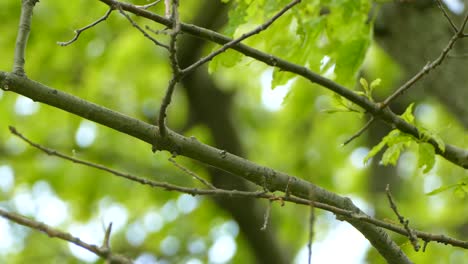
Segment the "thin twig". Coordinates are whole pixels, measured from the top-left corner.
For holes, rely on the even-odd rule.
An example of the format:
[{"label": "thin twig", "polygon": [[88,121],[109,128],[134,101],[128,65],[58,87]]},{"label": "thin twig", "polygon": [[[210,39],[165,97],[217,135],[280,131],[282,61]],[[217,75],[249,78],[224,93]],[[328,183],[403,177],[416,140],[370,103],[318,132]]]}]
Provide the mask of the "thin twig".
[{"label": "thin twig", "polygon": [[371,116],[371,117],[362,128],[348,139],[341,145],[344,146],[345,146],[355,139],[362,135],[369,127],[375,120],[373,116]]},{"label": "thin twig", "polygon": [[409,220],[405,219],[398,211],[397,207],[390,192],[389,185],[390,184],[387,184],[386,189],[386,193],[391,207],[394,212],[398,218],[399,221],[404,227],[407,232],[408,236],[413,247],[416,252],[419,251],[420,247],[418,240],[418,237],[414,234],[412,230],[409,226]]},{"label": "thin twig", "polygon": [[103,248],[110,251],[110,237],[112,230],[112,221],[108,226],[105,231],[105,235],[103,243]]},{"label": "thin twig", "polygon": [[78,29],[77,29],[74,31],[75,35],[71,40],[64,42],[57,42],[58,45],[62,46],[66,46],[71,44],[77,40],[82,32],[86,31],[87,29],[91,28],[104,21],[108,18],[114,9],[114,8],[111,7],[102,17],[90,24],[82,28]]},{"label": "thin twig", "polygon": [[67,241],[75,245],[85,249],[95,254],[104,259],[109,260],[110,263],[119,263],[126,264],[133,263],[130,259],[122,255],[118,254],[112,254],[108,249],[96,246],[96,245],[86,243],[81,240],[77,237],[75,237],[70,234],[54,228],[47,225],[41,222],[30,219],[24,216],[20,215],[16,213],[6,211],[0,208],[0,216],[5,218],[20,225],[25,226],[38,231],[44,233],[50,237],[58,238],[62,240]]},{"label": "thin twig", "polygon": [[168,35],[172,32],[168,31],[168,28],[165,28],[161,30],[156,30],[147,25],[145,25],[145,29],[152,33],[156,35]]},{"label": "thin twig", "polygon": [[149,4],[143,5],[137,5],[137,7],[142,9],[146,10],[154,6],[160,2],[162,0],[158,0],[156,1],[155,1]]},{"label": "thin twig", "polygon": [[246,39],[265,30],[279,18],[290,9],[297,4],[301,2],[301,0],[294,0],[282,9],[275,15],[270,19],[250,32],[243,34],[240,38],[234,39],[229,42],[225,44],[220,48],[218,50],[214,51],[208,55],[182,70],[180,71],[185,75],[202,65],[212,60],[213,58]]},{"label": "thin twig", "polygon": [[216,187],[209,182],[192,171],[191,171],[185,167],[177,163],[173,158],[169,158],[168,160],[175,166],[187,174],[193,177],[199,181],[210,189],[217,189]]},{"label": "thin twig", "polygon": [[422,251],[425,252],[428,244],[429,244],[430,241],[429,240],[425,240],[424,242]]},{"label": "thin twig", "polygon": [[468,11],[461,25],[458,30],[457,30],[439,56],[432,62],[428,62],[420,71],[404,84],[399,88],[391,95],[380,105],[381,109],[386,107],[394,100],[399,96],[403,94],[404,92],[410,88],[418,81],[442,63],[447,56],[449,52],[453,47],[457,40],[461,39],[465,36],[463,32],[466,26],[468,19]]},{"label": "thin twig", "polygon": [[170,104],[172,100],[172,96],[174,92],[176,84],[178,83],[179,79],[178,75],[173,75],[173,76],[169,82],[164,98],[163,98],[159,113],[158,122],[159,131],[162,138],[164,138],[167,134],[165,121],[167,114],[167,109]]},{"label": "thin twig", "polygon": [[121,6],[119,6],[117,7],[119,11],[129,22],[147,38],[152,41],[155,45],[162,47],[166,49],[168,49],[170,48],[166,45],[158,41],[147,33],[144,29],[139,26],[131,17],[122,10]]},{"label": "thin twig", "polygon": [[454,33],[456,33],[458,32],[458,28],[457,27],[452,20],[448,14],[441,1],[442,0],[436,0],[437,4],[439,8],[443,13],[444,16],[447,20],[451,26],[454,31]]},{"label": "thin twig", "polygon": [[[204,195],[254,198],[265,199],[272,201],[278,201],[282,203],[285,201],[309,206],[313,205],[313,207],[328,211],[344,217],[369,223],[379,227],[387,229],[405,236],[409,235],[406,229],[388,222],[376,219],[362,213],[356,213],[352,211],[343,209],[323,203],[309,200],[290,195],[278,196],[262,191],[244,191],[216,189],[200,189],[184,187],[162,182],[158,182],[142,178],[129,174],[117,171],[101,165],[81,160],[42,146],[30,140],[17,131],[14,127],[9,126],[11,133],[18,137],[33,147],[49,155],[58,157],[72,162],[101,170],[122,178],[155,188],[161,188],[170,191],[175,191],[195,195]],[[415,230],[411,230],[415,235],[425,241],[434,241],[439,243],[448,244],[457,247],[468,249],[468,241],[463,241],[443,235],[439,235]]]},{"label": "thin twig", "polygon": [[21,12],[19,25],[18,29],[18,33],[15,45],[14,59],[13,64],[13,68],[12,72],[19,76],[25,76],[25,72],[24,68],[25,62],[25,52],[29,36],[31,29],[31,24],[34,6],[40,0],[22,0]]},{"label": "thin twig", "polygon": [[163,139],[167,134],[165,122],[167,109],[170,105],[175,88],[176,85],[181,78],[180,69],[178,64],[177,55],[177,37],[180,32],[180,24],[178,10],[179,0],[172,0],[171,20],[173,21],[172,27],[172,31],[170,35],[169,53],[169,57],[173,75],[169,83],[164,97],[160,108],[158,121],[159,131]]}]

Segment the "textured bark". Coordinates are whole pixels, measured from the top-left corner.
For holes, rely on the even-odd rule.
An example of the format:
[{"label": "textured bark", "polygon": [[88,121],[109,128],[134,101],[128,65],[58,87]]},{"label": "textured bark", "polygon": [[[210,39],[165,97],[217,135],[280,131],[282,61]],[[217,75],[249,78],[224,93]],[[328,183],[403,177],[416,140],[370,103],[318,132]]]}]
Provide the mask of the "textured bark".
[{"label": "textured bark", "polygon": [[[162,137],[157,128],[148,124],[83,100],[66,93],[45,86],[36,82],[5,72],[0,72],[0,84],[3,89],[22,94],[35,100],[57,107],[107,126],[150,143],[160,150],[164,150],[192,158],[237,175],[246,179],[260,186],[265,186],[273,191],[289,189],[292,195],[300,197],[310,197],[310,192],[313,192],[317,202],[327,203],[359,214],[363,213],[355,207],[349,199],[339,196],[324,189],[302,180],[266,167],[260,166],[232,154],[203,144],[192,138],[186,138],[169,130],[167,137]],[[390,263],[411,263],[401,250],[388,236],[383,230],[356,218],[343,218],[363,233],[384,258]],[[369,105],[366,100],[355,97],[356,95],[327,80],[318,77],[314,79],[323,85],[344,93],[364,104]],[[290,64],[293,69],[301,70],[305,69]],[[267,254],[271,255],[275,249],[269,248]],[[268,262],[279,263],[281,259],[275,259]],[[305,72],[310,76],[316,76],[312,73]],[[249,224],[253,225],[251,216]],[[184,25],[186,31],[188,26]],[[281,62],[286,66],[286,62]],[[257,52],[258,56],[262,55]],[[275,60],[275,64],[279,62]]]},{"label": "textured bark", "polygon": [[333,206],[349,212],[343,215],[342,219],[347,221],[362,233],[378,251],[381,256],[389,263],[393,264],[412,263],[397,244],[393,242],[383,229],[356,216],[365,215],[359,208],[355,206],[349,198],[343,197],[311,183],[301,179],[252,162],[230,153],[199,142],[196,138],[187,138],[168,129],[167,137],[162,137],[157,127],[139,120],[82,99],[72,95],[20,76],[10,73],[0,71],[0,87],[5,90],[20,94],[34,100],[60,109],[103,125],[139,139],[152,145],[155,150],[166,151],[193,159],[246,179],[260,187],[264,187],[273,192],[289,190],[290,195],[306,199],[310,198],[311,192],[314,196],[315,202]]}]

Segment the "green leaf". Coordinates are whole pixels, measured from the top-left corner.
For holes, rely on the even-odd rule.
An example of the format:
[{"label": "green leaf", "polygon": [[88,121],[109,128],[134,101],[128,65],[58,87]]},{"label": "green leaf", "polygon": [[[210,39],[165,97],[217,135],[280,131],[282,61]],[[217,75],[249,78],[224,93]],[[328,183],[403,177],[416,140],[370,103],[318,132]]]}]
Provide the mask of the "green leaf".
[{"label": "green leaf", "polygon": [[412,103],[406,108],[405,112],[401,115],[402,119],[411,124],[414,124],[414,119],[413,111],[414,103]]},{"label": "green leaf", "polygon": [[369,100],[374,101],[372,95],[373,89],[381,84],[381,79],[377,79],[375,80],[369,85],[366,79],[362,78],[360,78],[359,82],[363,88],[364,92],[357,91],[356,93],[360,95],[362,95],[368,98]]},{"label": "green leaf", "polygon": [[385,137],[382,141],[371,149],[364,159],[364,164],[367,164],[368,160],[375,156],[386,144]]},{"label": "green leaf", "polygon": [[405,147],[403,143],[401,143],[393,145],[387,149],[384,153],[382,157],[382,161],[383,165],[389,165],[387,164],[396,165],[397,162],[400,156],[401,152],[404,148]]},{"label": "green leaf", "polygon": [[359,78],[361,79],[359,80],[361,85],[362,85],[363,88],[367,95],[369,92],[369,86],[367,80],[363,78]]},{"label": "green leaf", "polygon": [[425,141],[427,141],[430,139],[434,140],[442,152],[445,152],[445,144],[441,137],[436,133],[426,129],[418,127],[419,131],[423,131],[423,137],[425,137]]},{"label": "green leaf", "polygon": [[445,152],[445,144],[441,137],[436,133],[425,128],[418,126],[417,127],[420,132],[420,137],[422,141],[427,142],[432,139],[433,140],[435,141],[439,149],[443,152]]},{"label": "green leaf", "polygon": [[369,159],[373,157],[387,144],[388,148],[384,153],[382,157],[382,164],[386,165],[390,164],[395,165],[400,155],[402,150],[409,146],[410,143],[414,141],[412,137],[404,133],[402,133],[398,130],[394,129],[387,135],[375,146],[371,150],[368,154],[364,159],[365,164]]},{"label": "green leaf", "polygon": [[457,187],[460,184],[456,183],[458,184],[447,185],[449,186],[444,186],[437,188],[430,192],[426,193],[426,195],[430,196],[441,193],[450,189]]},{"label": "green leaf", "polygon": [[229,11],[229,15],[228,13],[229,20],[227,25],[224,30],[224,34],[228,35],[229,36],[233,36],[235,31],[236,30],[238,26],[242,25],[246,20],[247,15],[247,11],[249,4],[243,1],[237,1],[233,4],[235,8],[230,8]]},{"label": "green leaf", "polygon": [[442,186],[428,193],[425,194],[428,195],[433,195],[438,194],[445,191],[452,189],[454,189],[454,194],[460,197],[460,195],[462,195],[461,198],[465,198],[464,197],[468,191],[468,184],[467,186],[468,177],[465,177],[457,183],[445,186]]},{"label": "green leaf", "polygon": [[359,69],[361,66],[370,43],[369,39],[364,37],[350,41],[341,45],[336,58],[336,63],[335,72],[337,76],[337,82],[346,85],[351,81],[355,82],[355,78]]},{"label": "green leaf", "polygon": [[395,130],[390,131],[388,135],[384,137],[387,143],[389,147],[390,146],[401,143],[408,143],[414,141],[414,140],[410,135],[403,133],[397,129],[393,129]]},{"label": "green leaf", "polygon": [[370,87],[370,92],[368,93],[372,94],[372,92],[376,87],[380,86],[381,82],[381,80],[382,79],[379,78],[375,79],[375,80],[371,82]]},{"label": "green leaf", "polygon": [[333,103],[339,106],[346,107],[345,103],[345,99],[341,96],[335,93],[332,94],[332,99]]},{"label": "green leaf", "polygon": [[295,74],[288,72],[282,71],[278,68],[274,68],[272,76],[271,87],[272,90],[281,85],[284,85],[290,80],[296,76]]},{"label": "green leaf", "polygon": [[428,173],[433,167],[435,163],[435,150],[433,146],[431,144],[427,143],[420,143],[419,146],[419,155],[418,164],[419,168],[425,167],[423,171],[423,173]]},{"label": "green leaf", "polygon": [[[211,61],[209,65],[208,70],[210,74],[216,71],[217,70],[219,66],[223,66],[229,68],[234,66],[240,62],[243,58],[242,54],[230,49],[217,56]],[[217,49],[217,47],[214,48]]]}]

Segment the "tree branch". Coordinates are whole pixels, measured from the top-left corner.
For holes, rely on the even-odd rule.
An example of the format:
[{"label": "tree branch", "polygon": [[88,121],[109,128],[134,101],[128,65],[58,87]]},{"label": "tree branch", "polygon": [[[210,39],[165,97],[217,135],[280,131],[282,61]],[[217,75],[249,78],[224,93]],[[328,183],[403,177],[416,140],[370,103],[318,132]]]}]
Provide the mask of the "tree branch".
[{"label": "tree branch", "polygon": [[270,19],[250,32],[244,34],[240,37],[232,40],[225,44],[220,48],[218,50],[214,51],[208,55],[182,70],[183,75],[191,72],[200,66],[210,61],[218,55],[231,48],[235,45],[248,38],[265,30],[279,18],[290,9],[297,4],[301,2],[301,0],[294,0],[282,9]]},{"label": "tree branch", "polygon": [[[388,108],[383,108],[381,103],[376,103],[335,82],[309,70],[309,69],[255,49],[240,43],[238,43],[231,48],[247,56],[255,59],[271,66],[279,68],[284,71],[294,73],[307,79],[312,82],[328,89],[360,106],[376,118],[382,120],[403,132],[411,135],[416,138],[429,143],[434,147],[436,153],[456,165],[468,169],[468,151],[452,145],[446,144],[445,152],[434,138],[426,138],[416,126],[410,124],[394,113]],[[194,36],[223,45],[232,41],[232,39],[216,32],[190,24],[180,23],[181,31],[185,32]],[[125,10],[169,27],[171,24],[171,20],[148,11],[137,8],[133,5],[112,0],[98,0],[110,6],[120,6]]]},{"label": "tree branch", "polygon": [[25,76],[24,64],[25,66],[25,52],[29,35],[31,28],[31,24],[34,6],[40,0],[22,0],[21,13],[17,37],[15,47],[13,68],[12,72],[17,75],[21,76]]},{"label": "tree branch", "polygon": [[[440,65],[441,65],[444,60],[448,55],[449,51],[453,48],[454,44],[460,39],[465,37],[464,32],[465,27],[468,20],[468,11],[465,17],[458,30],[454,34],[446,46],[435,60],[426,64],[420,71],[404,84],[399,88],[384,101],[382,105],[382,108],[386,107],[394,100],[401,95],[410,88],[417,82],[430,72]],[[452,24],[453,26],[453,22],[446,16]],[[442,7],[442,9],[446,15],[445,10]]]},{"label": "tree branch", "polygon": [[[10,132],[33,147],[51,156],[55,156],[59,158],[89,167],[107,172],[111,174],[128,180],[134,182],[151,187],[193,195],[216,196],[243,197],[262,199],[266,199],[270,201],[269,207],[271,206],[271,202],[278,201],[282,206],[286,202],[310,206],[310,227],[308,228],[313,228],[314,216],[313,208],[318,208],[332,213],[344,219],[348,218],[369,223],[395,232],[407,236],[416,236],[422,239],[426,242],[434,241],[445,244],[450,244],[454,246],[468,249],[468,241],[462,241],[442,235],[436,235],[412,229],[405,224],[403,228],[394,224],[373,218],[361,212],[357,213],[350,210],[346,210],[320,202],[315,201],[311,195],[308,199],[292,196],[289,192],[289,184],[296,178],[290,177],[284,191],[284,195],[280,196],[263,191],[248,191],[226,190],[217,188],[204,180],[201,182],[206,185],[209,189],[202,189],[192,188],[170,184],[165,182],[161,182],[150,180],[127,173],[121,172],[102,165],[82,160],[43,146],[32,141],[20,133],[14,127],[10,126]],[[202,178],[185,168],[179,165],[170,159],[179,168],[191,176],[195,177],[199,180]],[[106,234],[103,246],[109,248],[108,244],[111,226],[106,229]],[[270,215],[271,208],[268,208],[264,218],[264,228],[266,228]],[[309,236],[313,236],[313,230],[311,229]]]},{"label": "tree branch", "polygon": [[[70,94],[51,88],[39,83],[17,75],[0,71],[0,83],[4,83],[8,77],[8,89],[32,99],[61,109],[124,133],[156,146],[158,150],[164,150],[191,158],[237,175],[260,186],[264,186],[271,191],[285,191],[287,186],[290,194],[301,198],[308,199],[311,191],[315,201],[323,203],[359,214],[365,214],[355,206],[349,198],[345,198],[303,180],[252,162],[242,158],[204,144],[196,140],[182,136],[168,129],[166,137],[162,138],[157,127],[79,98]],[[389,263],[411,263],[407,257],[382,229],[365,222],[350,218],[344,218],[351,224],[360,231]]]},{"label": "tree branch", "polygon": [[[41,222],[39,222],[18,214],[6,211],[0,208],[0,216],[5,218],[20,225],[28,227],[46,234],[50,237],[54,238],[58,238],[62,240],[67,241],[77,246],[85,249],[108,261],[109,263],[122,264],[127,264],[134,263],[130,259],[124,256],[119,254],[115,254],[111,253],[110,248],[105,246],[103,247],[99,247],[95,245],[89,244],[84,242],[77,237],[75,237],[68,233],[59,230],[49,226]],[[108,235],[110,235],[110,227],[106,233],[106,240]]]},{"label": "tree branch", "polygon": [[406,219],[400,214],[391,194],[389,184],[387,184],[386,189],[387,198],[388,198],[390,205],[391,209],[393,210],[397,217],[399,221],[404,227],[407,232],[410,241],[413,246],[413,247],[416,252],[419,251],[420,247],[417,236],[413,233],[411,228],[409,226],[409,220]]},{"label": "tree branch", "polygon": [[162,47],[166,49],[168,49],[170,48],[166,45],[160,42],[151,36],[142,28],[128,15],[120,8],[120,5],[118,9],[120,13],[120,14],[124,16],[132,25],[134,27],[144,35],[144,37],[148,38],[150,40],[156,45]]},{"label": "tree branch", "polygon": [[172,77],[169,83],[164,97],[162,101],[159,113],[158,124],[160,129],[160,133],[162,137],[166,137],[166,126],[165,122],[167,109],[172,101],[172,96],[174,92],[176,85],[183,75],[181,74],[177,57],[177,37],[180,32],[180,25],[178,8],[179,6],[179,0],[171,0],[172,4],[171,13],[172,26],[171,29],[169,47],[169,55],[170,63],[172,70]]},{"label": "tree branch", "polygon": [[58,45],[63,46],[67,46],[71,44],[77,40],[82,32],[86,31],[87,29],[91,28],[104,21],[108,18],[114,9],[111,7],[102,17],[90,24],[82,28],[78,29],[77,29],[74,31],[75,35],[71,40],[64,42],[57,42]]}]

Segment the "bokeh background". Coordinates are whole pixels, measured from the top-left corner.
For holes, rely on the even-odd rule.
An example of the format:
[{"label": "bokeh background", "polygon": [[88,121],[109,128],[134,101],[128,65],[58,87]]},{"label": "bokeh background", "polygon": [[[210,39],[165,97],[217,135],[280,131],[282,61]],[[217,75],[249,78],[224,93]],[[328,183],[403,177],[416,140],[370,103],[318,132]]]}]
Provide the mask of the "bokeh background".
[{"label": "bokeh background", "polygon": [[[30,147],[8,132],[8,125],[14,126],[33,141],[70,155],[154,180],[198,188],[203,186],[167,161],[171,154],[162,152],[152,153],[149,145],[100,125],[18,95],[0,90],[0,206],[69,232],[89,243],[101,244],[107,224],[113,222],[112,249],[135,259],[139,263],[268,263],[268,255],[281,263],[307,263],[307,254],[309,207],[273,204],[267,230],[260,231],[268,202],[228,198],[213,199],[148,188],[105,173],[49,156]],[[362,162],[369,150],[391,129],[377,122],[364,135],[343,147],[343,142],[361,128],[367,119],[365,115],[342,111],[332,93],[293,75],[278,71],[229,50],[187,78],[178,86],[168,113],[168,126],[178,132],[245,157],[255,162],[299,177],[352,199],[368,214],[397,223],[385,197],[385,186],[389,183],[401,213],[409,219],[412,227],[432,233],[449,235],[464,240],[468,239],[467,172],[438,157],[432,170],[425,174],[418,166],[417,147],[412,146],[403,152],[396,166],[383,167],[378,156],[366,164]],[[376,100],[383,99],[404,80],[438,55],[451,36],[450,28],[437,8],[422,1],[374,6],[370,1],[316,1],[304,2],[280,19],[268,30],[245,41],[251,46],[308,67],[352,89],[360,90],[357,80],[362,77],[370,81],[380,78],[383,83],[373,92]],[[115,12],[104,22],[83,33],[77,41],[66,47],[57,46],[57,42],[72,39],[74,30],[95,21],[108,10],[100,1],[80,0],[76,1],[41,1],[36,5],[26,60],[26,72],[29,78],[147,122],[154,123],[171,74],[167,51],[153,45],[122,16]],[[466,89],[463,49],[467,47],[463,39],[449,59],[431,76],[419,83],[392,106],[399,114],[414,101],[417,124],[439,134],[446,142],[468,148]],[[103,263],[96,256],[72,245],[0,218],[0,263]],[[180,6],[181,19],[219,31],[237,37],[265,21],[289,1],[213,1],[183,0]],[[364,238],[348,224],[337,220],[332,214],[316,210],[313,263],[379,263],[383,261]],[[21,1],[6,0],[0,2],[0,70],[11,70]],[[414,252],[407,238],[391,234],[415,263],[462,263],[468,259],[468,251],[430,242],[425,252]],[[183,157],[176,157],[177,162],[222,187],[244,189],[254,187],[234,177]],[[213,49],[215,45],[183,35],[179,39],[179,58],[182,65],[187,65]],[[465,2],[447,1],[454,17],[463,12]],[[156,30],[165,30],[161,25],[132,16],[138,24]],[[150,10],[163,15],[164,7],[162,2]],[[435,195],[426,194],[443,186],[452,187]],[[155,38],[163,42],[168,40],[167,35],[159,34]],[[130,1],[136,4],[147,4],[147,1]]]}]

